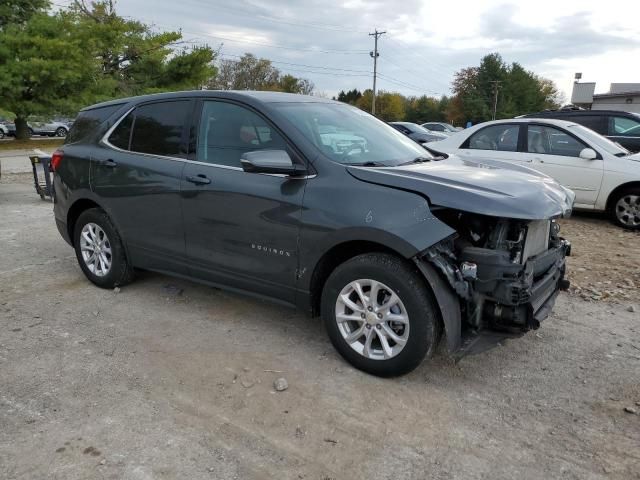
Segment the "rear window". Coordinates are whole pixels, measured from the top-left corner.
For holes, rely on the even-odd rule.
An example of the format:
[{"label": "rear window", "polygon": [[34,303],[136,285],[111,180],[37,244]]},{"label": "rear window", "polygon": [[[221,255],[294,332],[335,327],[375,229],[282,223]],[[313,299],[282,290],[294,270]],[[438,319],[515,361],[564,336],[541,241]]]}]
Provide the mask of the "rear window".
[{"label": "rear window", "polygon": [[65,144],[74,143],[84,139],[97,129],[97,127],[124,104],[117,104],[81,111],[75,120],[65,140]]}]

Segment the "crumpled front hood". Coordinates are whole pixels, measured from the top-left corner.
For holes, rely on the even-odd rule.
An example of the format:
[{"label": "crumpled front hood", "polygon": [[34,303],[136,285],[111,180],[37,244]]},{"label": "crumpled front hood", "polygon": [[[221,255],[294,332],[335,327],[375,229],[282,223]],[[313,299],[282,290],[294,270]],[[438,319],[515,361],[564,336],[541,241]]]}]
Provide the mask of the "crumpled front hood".
[{"label": "crumpled front hood", "polygon": [[428,198],[431,204],[463,211],[497,217],[536,220],[570,215],[572,208],[575,194],[549,177],[527,168],[499,161],[489,160],[465,159],[452,155],[445,160],[395,167],[347,167],[350,174],[363,181],[416,192],[422,194]]}]

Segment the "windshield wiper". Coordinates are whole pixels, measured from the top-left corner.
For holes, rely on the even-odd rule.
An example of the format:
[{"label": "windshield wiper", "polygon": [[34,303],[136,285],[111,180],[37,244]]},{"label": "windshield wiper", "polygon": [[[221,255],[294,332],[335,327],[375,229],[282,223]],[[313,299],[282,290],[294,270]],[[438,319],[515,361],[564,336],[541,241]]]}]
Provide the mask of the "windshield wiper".
[{"label": "windshield wiper", "polygon": [[373,161],[366,161],[368,162],[361,163],[357,162],[349,163],[345,163],[345,165],[353,166],[368,167],[385,167],[386,165],[382,163]]},{"label": "windshield wiper", "polygon": [[432,161],[433,159],[429,157],[417,157],[412,160],[408,162],[402,163],[401,162],[400,166],[405,165],[420,163],[424,163]]}]

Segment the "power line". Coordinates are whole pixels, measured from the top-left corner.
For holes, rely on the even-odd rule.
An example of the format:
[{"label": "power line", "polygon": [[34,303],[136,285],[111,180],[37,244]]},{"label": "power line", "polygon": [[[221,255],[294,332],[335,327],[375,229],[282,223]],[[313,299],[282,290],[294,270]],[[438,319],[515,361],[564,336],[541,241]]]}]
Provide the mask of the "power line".
[{"label": "power line", "polygon": [[[373,72],[365,70],[345,69],[334,67],[319,66],[303,64],[287,62],[269,59],[270,62],[273,63],[293,66],[309,68],[325,70],[333,70],[338,71],[359,73],[366,74],[362,76],[369,76]],[[221,54],[221,56],[226,57],[242,58],[242,55],[226,54]]]},{"label": "power line", "polygon": [[184,30],[179,26],[155,22],[154,25],[170,28],[176,28],[182,32],[198,36],[203,36],[234,43],[249,44],[263,46],[269,48],[273,48],[289,50],[300,51],[315,53],[333,54],[352,55],[360,55],[368,52],[365,50],[349,50],[327,49],[319,49],[295,47],[252,41],[252,40],[232,38],[215,35],[208,33],[189,30]]},{"label": "power line", "polygon": [[[306,22],[300,22],[287,19],[282,17],[270,16],[243,11],[220,5],[215,5],[215,8],[227,11],[232,14],[254,19],[259,18],[275,23],[279,23],[304,28],[312,28],[335,31],[340,31],[350,33],[368,33],[365,31],[360,31],[348,26]],[[198,4],[202,2],[194,2]],[[208,2],[206,5],[209,6]]]}]

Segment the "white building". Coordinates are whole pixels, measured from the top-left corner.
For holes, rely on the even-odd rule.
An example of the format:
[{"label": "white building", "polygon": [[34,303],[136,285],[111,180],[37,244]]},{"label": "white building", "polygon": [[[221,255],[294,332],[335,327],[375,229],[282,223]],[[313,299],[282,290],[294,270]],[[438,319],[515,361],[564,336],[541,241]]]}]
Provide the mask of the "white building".
[{"label": "white building", "polygon": [[594,94],[596,84],[593,82],[576,82],[574,84],[571,99],[572,104],[584,108],[594,110],[614,110],[640,113],[640,83],[612,83],[608,93],[598,94]]}]

